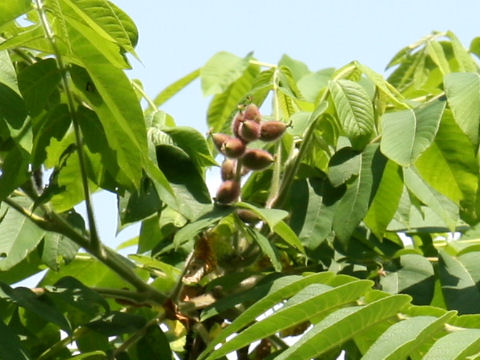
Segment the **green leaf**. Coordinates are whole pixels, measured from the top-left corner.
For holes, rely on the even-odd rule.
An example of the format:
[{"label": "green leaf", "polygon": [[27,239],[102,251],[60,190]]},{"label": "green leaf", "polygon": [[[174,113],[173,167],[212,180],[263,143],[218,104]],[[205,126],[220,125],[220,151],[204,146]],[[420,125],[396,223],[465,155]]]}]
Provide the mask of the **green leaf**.
[{"label": "green leaf", "polygon": [[328,86],[328,82],[331,78],[334,72],[334,68],[327,68],[314,73],[311,73],[303,76],[297,83],[298,88],[305,99],[307,101],[314,103],[318,98],[322,89]]},{"label": "green leaf", "polygon": [[211,58],[208,61],[200,70],[201,83],[202,91],[205,96],[217,94],[224,92],[233,82],[240,78],[249,65],[250,55],[247,55],[244,59],[230,53],[222,51],[216,54]]},{"label": "green leaf", "polygon": [[72,260],[73,260],[79,248],[80,247],[68,238],[60,234],[56,233],[47,233],[45,236],[42,257],[42,262],[57,272],[63,264],[70,262]]},{"label": "green leaf", "polygon": [[335,215],[333,221],[333,228],[337,236],[342,242],[346,243],[357,226],[367,213],[369,201],[371,195],[373,182],[373,176],[372,169],[374,162],[375,155],[378,151],[378,144],[373,144],[367,146],[362,154],[361,159],[359,163],[358,176],[347,185],[347,189],[343,197],[339,200],[335,211]]},{"label": "green leaf", "polygon": [[323,312],[327,312],[333,308],[346,304],[353,301],[361,296],[371,287],[372,283],[366,280],[358,280],[333,288],[329,286],[321,284],[313,284],[306,287],[288,300],[282,308],[266,318],[255,323],[241,332],[234,338],[227,342],[221,347],[212,353],[207,359],[215,359],[241,348],[257,340],[261,339],[292,326],[302,323]]},{"label": "green leaf", "polygon": [[385,232],[389,224],[393,218],[398,208],[403,189],[403,178],[401,169],[395,162],[388,160],[385,167],[379,184],[364,220],[367,225],[379,239],[382,239]]},{"label": "green leaf", "polygon": [[145,326],[147,320],[143,317],[138,315],[114,311],[113,311],[100,319],[89,323],[85,326],[103,335],[112,336],[127,333],[131,333],[137,331]]},{"label": "green leaf", "polygon": [[25,104],[23,100],[16,92],[6,85],[0,83],[0,123],[2,132],[0,135],[0,139],[7,139],[9,135],[9,128],[5,125],[10,125],[14,129],[18,130],[22,127],[27,116],[27,112]]},{"label": "green leaf", "polygon": [[47,105],[50,97],[56,90],[61,78],[55,59],[45,59],[37,62],[32,65],[27,67],[19,73],[18,80],[18,85],[26,104],[30,114],[33,116],[39,114],[42,109]]},{"label": "green leaf", "polygon": [[[237,80],[234,82],[224,91],[214,96],[209,106],[207,113],[207,123],[212,132],[223,132],[230,131],[230,122],[233,118],[234,114],[238,111],[238,106],[246,97],[246,93],[252,88],[259,73],[259,67],[256,65],[249,65]],[[255,104],[260,105],[259,100],[260,99],[254,98]]]},{"label": "green leaf", "polygon": [[[18,94],[19,94],[17,75],[9,54],[8,51],[2,50],[4,51],[0,51],[0,83],[6,85]],[[1,14],[1,9],[0,12]]]},{"label": "green leaf", "polygon": [[304,253],[305,253],[305,251],[303,245],[300,241],[295,233],[287,223],[283,221],[280,221],[274,226],[273,231],[280,237],[288,244],[294,248]]},{"label": "green leaf", "polygon": [[447,33],[448,38],[450,38],[453,51],[456,60],[457,60],[460,72],[477,72],[477,66],[471,55],[468,51],[462,44],[456,36],[450,30]]},{"label": "green leaf", "polygon": [[448,334],[438,339],[424,356],[422,360],[436,360],[438,359],[447,360],[463,359],[480,352],[480,329],[462,329]]},{"label": "green leaf", "polygon": [[66,314],[73,328],[84,325],[91,321],[92,319],[109,312],[110,308],[106,300],[97,292],[86,286],[76,279],[68,276],[59,280],[52,286],[46,286],[46,296],[58,310]]},{"label": "green leaf", "polygon": [[300,240],[305,247],[310,250],[315,250],[327,237],[331,233],[333,220],[338,199],[343,195],[342,190],[333,188],[327,180],[310,177],[309,179],[298,181],[293,184],[291,191],[291,201],[292,205],[290,225],[297,234]]},{"label": "green leaf", "polygon": [[157,95],[153,101],[157,107],[161,106],[163,104],[172,97],[182,90],[193,81],[200,76],[200,69],[196,69],[175,82],[168,86]]},{"label": "green leaf", "polygon": [[146,331],[146,333],[138,342],[135,347],[135,350],[138,360],[163,359],[167,360],[172,358],[172,352],[171,352],[169,340],[166,335],[159,326],[150,326]]},{"label": "green leaf", "polygon": [[417,171],[410,167],[404,169],[404,177],[405,183],[409,191],[413,193],[416,197],[435,212],[443,221],[447,227],[453,231],[455,230],[458,217],[458,208],[455,203],[426,184],[424,179],[420,177]]},{"label": "green leaf", "polygon": [[284,66],[288,67],[290,71],[291,74],[295,80],[296,81],[300,80],[303,76],[308,75],[310,72],[307,65],[300,61],[292,58],[286,54],[284,54],[281,58],[278,64],[279,67]]},{"label": "green leaf", "polygon": [[456,203],[461,205],[462,210],[468,213],[470,219],[475,219],[475,202],[478,184],[478,165],[476,160],[475,151],[467,136],[463,133],[451,116],[450,112],[446,112],[443,118],[435,140],[431,146],[416,161],[415,166],[420,174],[431,186]]},{"label": "green leaf", "polygon": [[213,206],[201,216],[197,219],[189,224],[181,228],[175,235],[173,242],[176,248],[177,248],[183,244],[193,240],[201,231],[217,223],[224,217],[230,214],[234,210],[231,208],[227,208],[215,207]]},{"label": "green leaf", "polygon": [[382,77],[382,76],[363,64],[355,62],[356,67],[366,75],[367,75],[370,80],[372,80],[376,87],[390,100],[395,104],[402,107],[406,107],[403,97],[399,91]]},{"label": "green leaf", "polygon": [[449,63],[446,57],[444,50],[442,46],[439,42],[435,41],[428,41],[426,45],[426,50],[428,54],[439,68],[443,75],[448,74],[451,72]]},{"label": "green leaf", "polygon": [[450,255],[441,249],[438,254],[440,259],[439,266],[439,272],[442,288],[446,303],[449,309],[455,309],[461,314],[472,314],[480,312],[480,290],[477,286],[478,281],[480,281],[480,267],[478,261],[478,252],[472,252],[461,256],[455,257]]},{"label": "green leaf", "polygon": [[[32,222],[25,216],[21,214],[12,208],[8,208],[7,213],[0,223],[1,230],[0,233],[0,252],[1,256],[0,263],[0,271],[4,271],[8,270],[20,262],[30,253],[36,248],[45,234],[45,231],[41,229]],[[13,201],[27,208],[31,205],[28,201],[18,198],[13,198]]]},{"label": "green leaf", "polygon": [[337,187],[343,184],[349,180],[353,177],[358,176],[360,170],[361,160],[361,153],[358,152],[349,147],[344,147],[336,152],[331,158],[329,162],[329,167],[327,176],[333,186]]},{"label": "green leaf", "polygon": [[3,159],[3,162],[0,167],[0,201],[4,199],[18,187],[29,180],[29,174],[28,174],[30,155],[20,146],[14,144],[8,151]]},{"label": "green leaf", "polygon": [[134,23],[123,11],[109,1],[103,0],[83,0],[79,1],[61,0],[64,12],[64,16],[74,17],[81,20],[93,31],[103,38],[116,43],[122,47],[127,51],[134,53],[134,48],[138,39],[138,32]]},{"label": "green leaf", "polygon": [[28,12],[32,7],[32,1],[28,0],[17,0],[19,1],[8,2],[10,1],[0,2],[0,26],[1,26],[12,20],[14,20],[18,17]]},{"label": "green leaf", "polygon": [[288,216],[288,212],[284,210],[278,209],[274,209],[260,208],[248,203],[244,202],[237,202],[235,205],[240,208],[244,208],[252,211],[264,221],[267,223],[271,230],[273,230],[277,224]]},{"label": "green leaf", "polygon": [[430,305],[434,292],[434,271],[430,262],[424,256],[413,254],[408,254],[400,257],[400,268],[394,270],[386,266],[387,276],[381,277],[380,282],[383,290],[393,294],[400,293],[408,294],[413,298],[412,303],[420,305]]},{"label": "green leaf", "polygon": [[52,137],[60,141],[67,131],[71,123],[71,117],[67,105],[62,103],[57,105],[51,109],[43,117],[32,119],[33,131],[34,136],[32,150],[32,162],[37,166],[41,165],[46,158],[46,149],[49,145]]},{"label": "green leaf", "polygon": [[53,285],[63,277],[70,276],[81,282],[86,286],[93,287],[124,288],[130,289],[132,287],[118,275],[105,265],[101,263],[97,260],[86,254],[78,254],[73,261],[66,265],[61,267],[59,271],[48,271],[42,280],[39,286]]},{"label": "green leaf", "polygon": [[271,288],[270,292],[260,300],[241,313],[233,322],[214,339],[208,345],[206,349],[202,352],[198,358],[200,360],[205,359],[215,346],[225,340],[230,335],[237,332],[245,326],[252,322],[260,315],[281,301],[292,296],[305,287],[311,284],[328,282],[333,276],[333,274],[328,272],[323,272],[304,277],[292,276],[281,278],[275,281]]},{"label": "green leaf", "polygon": [[17,304],[25,309],[34,313],[41,318],[58,326],[69,333],[71,333],[71,325],[65,317],[56,307],[40,298],[33,292],[29,289],[24,287],[12,288],[6,284],[0,283],[0,289],[11,299]]},{"label": "green leaf", "polygon": [[404,295],[394,295],[396,296],[385,297],[363,306],[350,307],[344,308],[332,313],[317,324],[297,342],[274,359],[279,360],[290,359],[303,360],[307,360],[321,355],[352,338],[355,335],[365,330],[370,326],[384,321],[394,315],[404,307],[409,301],[411,297]]},{"label": "green leaf", "polygon": [[444,85],[445,91],[449,105],[453,113],[455,120],[462,130],[468,137],[476,149],[478,145],[478,132],[480,121],[480,75],[476,73],[452,73],[444,76]]},{"label": "green leaf", "polygon": [[340,123],[342,129],[352,142],[354,149],[361,149],[365,146],[374,130],[374,116],[372,104],[368,95],[362,86],[352,81],[342,80],[329,81],[329,87]]},{"label": "green leaf", "polygon": [[177,127],[165,128],[162,129],[165,133],[169,135],[176,146],[180,147],[193,161],[198,169],[202,170],[207,166],[218,165],[210,152],[204,136],[196,130],[190,127],[176,126]]},{"label": "green leaf", "polygon": [[275,248],[266,237],[254,228],[248,230],[250,231],[252,237],[259,246],[262,251],[269,259],[273,266],[275,271],[280,272],[282,269],[282,265],[278,258],[277,252]]},{"label": "green leaf", "polygon": [[369,349],[362,358],[366,360],[379,359],[399,359],[408,357],[417,347],[421,346],[424,342],[434,338],[436,332],[439,332],[446,322],[454,316],[456,312],[449,312],[439,318],[428,316],[416,316],[399,322],[393,325],[386,330]]},{"label": "green leaf", "polygon": [[[139,186],[148,152],[146,130],[143,114],[135,93],[126,75],[120,70],[113,67],[101,56],[96,61],[85,56],[84,62],[88,75],[83,68],[75,67],[71,69],[72,76],[78,90],[82,93],[83,97],[96,112],[101,122],[110,146],[117,156],[117,163],[121,165],[122,171],[130,181],[132,185]],[[93,82],[95,89],[91,91],[87,90],[89,82]],[[111,91],[113,84],[115,84],[115,91]],[[160,184],[165,187],[165,184]]]},{"label": "green leaf", "polygon": [[400,165],[404,166],[408,166],[414,163],[417,159],[432,143],[436,135],[445,106],[445,101],[439,100],[435,100],[414,109],[388,113],[383,116],[382,121],[382,129],[381,150],[383,154]]},{"label": "green leaf", "polygon": [[161,145],[156,147],[156,155],[158,166],[161,171],[170,183],[169,185],[174,191],[179,208],[174,208],[189,219],[193,219],[199,216],[199,215],[211,201],[210,194],[203,178],[203,174],[197,170],[193,161],[184,151],[177,147],[168,145]]},{"label": "green leaf", "polygon": [[0,358],[6,360],[28,360],[32,359],[28,354],[20,341],[19,336],[1,321],[0,322]]}]

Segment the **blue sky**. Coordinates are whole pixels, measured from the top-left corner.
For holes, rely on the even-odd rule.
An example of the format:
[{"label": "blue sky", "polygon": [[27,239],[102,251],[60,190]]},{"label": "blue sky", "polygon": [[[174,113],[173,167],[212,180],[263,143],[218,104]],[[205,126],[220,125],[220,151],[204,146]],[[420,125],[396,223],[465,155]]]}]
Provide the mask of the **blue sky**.
[{"label": "blue sky", "polygon": [[[198,1],[112,0],[133,18],[139,30],[139,42],[136,50],[142,62],[132,60],[133,70],[129,70],[129,77],[141,79],[148,94],[153,97],[169,84],[202,65],[216,52],[226,50],[242,57],[253,50],[258,60],[275,64],[284,53],[306,63],[312,71],[328,67],[339,67],[353,60],[357,60],[383,74],[385,66],[397,51],[435,30],[441,31],[452,30],[467,47],[473,38],[480,35],[479,17],[480,11],[480,2],[471,0],[457,2],[440,0],[434,1],[407,0],[399,1],[363,1],[345,0],[329,1],[299,0],[295,1],[277,0],[245,0],[241,1],[213,0]],[[191,126],[204,133],[207,131],[205,116],[209,100],[201,94],[199,81],[196,81],[164,105],[161,109],[172,115],[178,124]],[[120,233],[119,237],[115,237],[117,222],[115,196],[104,192],[93,195],[100,235],[104,242],[113,247],[137,234],[139,228],[138,224]]]}]

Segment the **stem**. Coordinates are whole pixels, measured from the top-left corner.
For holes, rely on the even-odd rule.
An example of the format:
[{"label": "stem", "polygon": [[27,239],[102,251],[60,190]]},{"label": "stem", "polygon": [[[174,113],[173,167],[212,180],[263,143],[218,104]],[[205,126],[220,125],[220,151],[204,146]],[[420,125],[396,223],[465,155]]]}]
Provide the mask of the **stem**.
[{"label": "stem", "polygon": [[249,60],[249,63],[255,65],[257,65],[265,67],[273,68],[277,68],[277,65],[263,62],[255,60]]},{"label": "stem", "polygon": [[79,123],[76,111],[74,98],[68,82],[67,74],[67,70],[64,63],[59,49],[56,42],[54,34],[47,19],[46,12],[43,6],[42,0],[35,0],[39,16],[46,36],[51,44],[61,76],[63,86],[66,94],[69,111],[71,115],[73,127],[74,129],[77,152],[79,159],[80,173],[84,195],[89,227],[91,245],[98,250],[101,248],[100,240],[98,236],[90,194],[88,183],[87,175],[86,156],[83,147],[83,140]]},{"label": "stem", "polygon": [[42,353],[37,359],[38,360],[42,360],[52,358],[55,354],[63,349],[69,344],[76,340],[81,335],[86,332],[87,328],[80,327],[75,330],[72,334],[73,335],[68,336],[54,344]]},{"label": "stem", "polygon": [[47,212],[45,217],[38,216],[7,197],[3,201],[29,219],[42,229],[58,233],[67,237],[83,248],[123,278],[127,282],[134,286],[140,292],[145,302],[149,299],[159,304],[163,304],[167,297],[143,281],[133,270],[134,265],[128,260],[114,251],[100,243],[98,247],[93,247],[88,237],[80,233],[74,228],[62,217],[53,211]]},{"label": "stem", "polygon": [[142,96],[147,102],[149,106],[153,111],[157,111],[157,106],[154,102],[146,93],[142,87],[138,85],[135,81],[131,81],[131,82],[133,86]]},{"label": "stem", "polygon": [[[277,198],[280,190],[282,157],[281,155],[282,151],[281,141],[278,141],[276,145],[275,156],[275,161],[274,165],[269,197],[266,203],[266,208],[272,208],[275,202],[275,198]],[[280,104],[278,92],[279,85],[278,82],[278,69],[276,69],[273,75],[274,109],[274,119],[279,122],[280,116]]]}]

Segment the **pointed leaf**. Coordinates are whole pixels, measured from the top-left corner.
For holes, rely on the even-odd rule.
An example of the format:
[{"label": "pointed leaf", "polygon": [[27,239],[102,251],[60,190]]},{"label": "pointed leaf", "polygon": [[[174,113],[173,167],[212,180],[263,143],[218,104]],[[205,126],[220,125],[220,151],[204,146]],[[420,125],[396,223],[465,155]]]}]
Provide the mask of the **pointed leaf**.
[{"label": "pointed leaf", "polygon": [[449,112],[446,112],[434,142],[416,161],[415,165],[421,175],[431,186],[450,199],[461,206],[474,217],[475,209],[475,201],[478,184],[478,165],[476,159],[474,148],[468,138],[454,121]]},{"label": "pointed leaf", "polygon": [[34,292],[27,288],[23,287],[12,288],[6,284],[0,283],[0,289],[11,299],[17,304],[25,309],[34,313],[48,322],[52,322],[64,330],[70,333],[71,331],[71,326],[63,314],[54,306],[38,297]]},{"label": "pointed leaf", "polygon": [[217,94],[223,92],[235,81],[240,78],[245,70],[249,66],[250,55],[247,55],[244,59],[227,52],[219,52],[212,57],[208,61],[201,69],[200,75],[201,77],[201,85],[204,96]]},{"label": "pointed leaf", "polygon": [[207,359],[215,359],[227,354],[249,344],[292,326],[302,323],[323,312],[327,312],[333,308],[346,304],[355,300],[361,296],[371,287],[372,283],[366,280],[358,280],[333,288],[329,286],[321,284],[316,284],[310,285],[299,292],[286,302],[284,306],[280,310],[276,311],[265,319],[255,323],[241,332],[234,338],[212,353]]},{"label": "pointed leaf", "polygon": [[454,55],[458,63],[460,72],[477,72],[477,66],[472,56],[468,51],[462,44],[458,38],[451,31],[447,31],[447,35],[450,39]]},{"label": "pointed leaf", "polygon": [[304,248],[302,244],[295,233],[287,223],[283,221],[280,221],[274,226],[273,231],[287,243],[294,248],[304,253],[305,252]]},{"label": "pointed leaf", "polygon": [[277,251],[267,238],[257,230],[253,228],[251,229],[252,237],[257,243],[262,251],[269,259],[274,268],[275,271],[280,272],[282,269],[282,265],[278,258]]},{"label": "pointed leaf", "polygon": [[446,335],[437,340],[425,355],[422,360],[439,360],[437,359],[447,360],[464,359],[479,352],[480,350],[480,329],[465,329],[453,332]]},{"label": "pointed leaf", "polygon": [[345,193],[338,203],[333,221],[333,228],[340,241],[347,242],[354,230],[367,213],[369,200],[371,195],[373,182],[372,165],[375,154],[378,150],[378,144],[373,144],[367,146],[363,152],[359,163],[358,176],[351,182],[347,185],[347,189]]},{"label": "pointed leaf", "polygon": [[386,330],[369,349],[362,358],[366,360],[381,359],[389,360],[396,359],[407,358],[407,356],[424,342],[434,338],[435,334],[443,327],[445,323],[455,315],[455,312],[449,312],[439,318],[428,316],[416,316],[399,322],[393,325]]},{"label": "pointed leaf", "polygon": [[[30,253],[36,248],[45,234],[45,231],[41,229],[32,222],[25,216],[21,214],[12,208],[8,208],[7,213],[0,223],[0,255],[0,271],[6,271],[22,261]],[[31,205],[26,201],[19,198],[14,198],[14,201],[27,208]]]},{"label": "pointed leaf", "polygon": [[453,73],[445,76],[444,81],[445,92],[448,100],[448,103],[453,113],[455,120],[462,130],[468,137],[474,146],[478,147],[478,132],[480,121],[480,75],[476,73]]},{"label": "pointed leaf", "polygon": [[408,166],[414,163],[419,156],[431,145],[437,132],[445,106],[445,101],[440,100],[436,100],[412,110],[407,110],[384,114],[382,121],[382,129],[381,150],[383,154],[400,165],[404,166]]},{"label": "pointed leaf", "polygon": [[196,69],[190,73],[168,86],[157,95],[153,101],[157,107],[161,106],[164,103],[200,76],[200,69]]},{"label": "pointed leaf", "polygon": [[440,258],[439,271],[443,294],[448,308],[458,310],[460,314],[471,314],[480,312],[480,290],[477,286],[477,282],[480,281],[480,267],[478,261],[478,252],[469,253],[466,257],[462,256],[456,257],[450,255],[444,251],[439,251]]},{"label": "pointed leaf", "polygon": [[447,74],[451,72],[448,60],[447,59],[444,50],[442,46],[439,42],[435,41],[428,41],[426,45],[426,50],[429,55],[435,63],[439,68],[443,75]]},{"label": "pointed leaf", "polygon": [[381,180],[364,220],[367,225],[380,240],[383,237],[388,225],[393,218],[398,208],[403,189],[403,181],[401,169],[397,164],[390,160],[388,160],[384,169]]},{"label": "pointed leaf", "polygon": [[321,355],[343,343],[372,325],[377,324],[393,316],[405,306],[409,302],[410,297],[406,295],[396,295],[394,296],[382,298],[364,306],[360,306],[343,308],[329,315],[324,319],[318,323],[297,342],[274,359],[279,360],[293,359],[300,360],[308,360]]},{"label": "pointed leaf", "polygon": [[247,209],[253,212],[269,225],[270,229],[274,229],[277,224],[288,216],[288,212],[284,210],[278,209],[274,209],[260,208],[248,203],[244,202],[237,202],[235,205],[238,207]]},{"label": "pointed leaf", "polygon": [[0,358],[6,360],[28,360],[32,359],[28,354],[21,343],[18,335],[14,333],[14,331],[3,323],[4,322],[0,321]]},{"label": "pointed leaf", "polygon": [[447,227],[453,231],[455,230],[458,217],[458,208],[455,203],[426,184],[425,182],[414,169],[409,167],[404,169],[404,177],[405,183],[409,191],[411,192],[421,201],[437,214],[444,222]]},{"label": "pointed leaf", "polygon": [[253,321],[259,316],[283,300],[292,296],[305,287],[311,284],[328,282],[333,276],[333,274],[328,272],[324,272],[304,277],[293,276],[279,279],[274,282],[275,286],[272,286],[270,293],[251,306],[242,313],[223,331],[215,338],[199,356],[199,360],[205,359],[215,346],[225,340],[230,335],[238,331]]},{"label": "pointed leaf", "polygon": [[329,87],[340,123],[342,129],[352,142],[354,148],[358,149],[362,149],[369,140],[374,129],[374,116],[372,104],[368,95],[362,86],[355,82],[348,80],[329,81]]},{"label": "pointed leaf", "polygon": [[[240,103],[245,99],[245,95],[252,87],[259,73],[259,67],[256,65],[249,65],[238,79],[231,84],[222,92],[214,96],[209,106],[207,113],[207,123],[212,132],[230,132],[231,125],[229,122],[237,111],[239,103]],[[259,99],[254,98],[255,103],[258,103]]]},{"label": "pointed leaf", "polygon": [[63,10],[69,9],[64,12],[65,16],[71,16],[80,19],[99,35],[108,40],[115,42],[124,48],[125,50],[134,53],[133,49],[138,40],[138,32],[134,23],[123,11],[109,1],[103,0],[83,0],[79,1],[61,0],[65,6]]}]

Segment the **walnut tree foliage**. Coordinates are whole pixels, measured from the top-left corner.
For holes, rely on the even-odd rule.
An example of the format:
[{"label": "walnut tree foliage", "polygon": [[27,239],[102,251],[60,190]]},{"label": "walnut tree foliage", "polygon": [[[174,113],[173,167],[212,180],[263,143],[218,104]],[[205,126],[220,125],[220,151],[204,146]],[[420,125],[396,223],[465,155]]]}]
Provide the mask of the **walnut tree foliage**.
[{"label": "walnut tree foliage", "polygon": [[[452,32],[435,32],[400,50],[387,66],[387,78],[356,61],[337,67],[311,71],[304,63],[284,55],[277,64],[267,64],[249,54],[241,57],[223,51],[152,98],[146,95],[140,81],[128,79],[124,71],[130,67],[126,54],[136,56],[137,28],[127,14],[107,0],[19,0],[0,3],[0,359],[223,359],[232,352],[239,359],[336,359],[343,350],[346,359],[471,359],[480,357],[479,129],[480,125],[480,37],[465,48]],[[132,249],[127,257],[106,246],[100,238],[90,195],[103,189],[117,195],[120,226],[141,222],[140,235],[120,246]],[[211,100],[206,117],[211,133],[207,136],[190,127],[175,126],[174,116],[161,111],[161,105],[197,78]],[[237,158],[213,200],[206,185],[205,170],[225,163],[222,152]],[[46,274],[35,288],[18,287],[14,284],[47,268]],[[259,105],[262,119],[244,120],[250,104]],[[259,126],[279,128],[278,137],[260,133]],[[84,219],[74,208],[84,200],[87,215]],[[247,158],[247,152],[266,161],[262,166]],[[238,146],[238,138],[247,134],[253,138]],[[286,345],[291,335],[299,336],[295,345]]]}]

